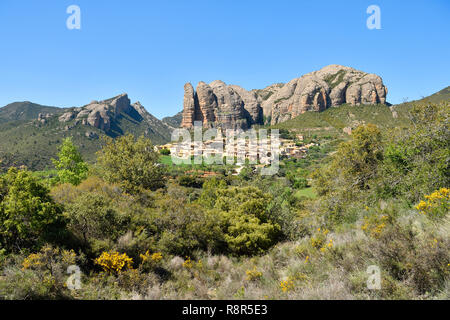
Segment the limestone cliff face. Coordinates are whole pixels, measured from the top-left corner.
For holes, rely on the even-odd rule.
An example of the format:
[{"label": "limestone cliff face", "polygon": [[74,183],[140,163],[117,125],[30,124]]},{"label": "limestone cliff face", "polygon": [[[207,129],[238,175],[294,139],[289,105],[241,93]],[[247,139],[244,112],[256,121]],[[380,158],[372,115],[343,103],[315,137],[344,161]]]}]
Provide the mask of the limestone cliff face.
[{"label": "limestone cliff face", "polygon": [[89,104],[85,106],[71,110],[63,114],[59,118],[59,122],[67,122],[73,120],[78,123],[79,121],[83,124],[98,128],[107,132],[111,127],[111,123],[121,112],[129,113],[131,109],[130,101],[126,93],[110,99],[98,102],[99,101],[93,101]]},{"label": "limestone cliff face", "polygon": [[356,105],[363,104],[386,104],[387,89],[379,76],[356,70],[352,68],[338,65],[330,65],[322,69],[292,80],[285,84],[274,84],[264,89],[248,91],[236,85],[227,85],[221,81],[214,81],[208,85],[203,82],[198,83],[196,92],[191,84],[186,84],[185,89],[182,127],[189,128],[193,126],[194,121],[201,121],[204,127],[217,127],[237,129],[246,129],[255,124],[269,123],[274,124],[288,120],[308,111],[320,112],[330,107],[334,107],[344,104]]},{"label": "limestone cliff face", "polygon": [[193,126],[194,122],[195,121],[196,121],[198,111],[198,105],[196,105],[196,94],[193,87],[190,83],[187,83],[184,87],[183,113],[183,119],[182,117],[181,127],[189,127]]},{"label": "limestone cliff face", "polygon": [[247,129],[253,124],[261,123],[262,119],[262,110],[256,94],[248,91],[238,86],[228,86],[223,81],[217,80],[207,84],[200,81],[195,92],[193,86],[189,83],[185,85],[184,101],[183,118],[181,126],[188,128],[192,127],[195,121],[201,121],[204,128],[213,127],[220,127],[226,129]]},{"label": "limestone cliff face", "polygon": [[59,121],[70,124],[73,127],[79,124],[94,127],[104,131],[105,133],[110,134],[114,131],[122,131],[120,121],[125,117],[132,122],[135,127],[142,127],[142,130],[145,130],[146,135],[153,137],[157,141],[166,141],[170,140],[170,134],[172,129],[164,123],[156,118],[151,114],[138,102],[131,104],[127,94],[125,93],[115,97],[101,101],[94,101],[82,107],[71,109],[59,116]]}]

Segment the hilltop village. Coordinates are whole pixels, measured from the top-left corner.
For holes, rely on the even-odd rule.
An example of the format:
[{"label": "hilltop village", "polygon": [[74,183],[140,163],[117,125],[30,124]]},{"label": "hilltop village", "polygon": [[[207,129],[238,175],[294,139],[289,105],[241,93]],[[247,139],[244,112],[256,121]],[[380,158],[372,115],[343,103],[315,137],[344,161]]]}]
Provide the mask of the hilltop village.
[{"label": "hilltop village", "polygon": [[306,158],[308,149],[318,144],[314,143],[303,144],[303,135],[297,135],[296,140],[290,139],[278,139],[279,144],[272,143],[271,138],[262,138],[259,140],[250,139],[248,136],[244,137],[240,136],[234,139],[228,139],[219,132],[217,138],[204,141],[198,141],[176,142],[155,146],[155,151],[166,153],[181,159],[191,159],[197,156],[202,156],[205,158],[211,158],[222,159],[223,157],[236,160],[236,164],[243,162],[268,164],[273,160],[276,153],[282,158],[294,158],[299,159]]}]

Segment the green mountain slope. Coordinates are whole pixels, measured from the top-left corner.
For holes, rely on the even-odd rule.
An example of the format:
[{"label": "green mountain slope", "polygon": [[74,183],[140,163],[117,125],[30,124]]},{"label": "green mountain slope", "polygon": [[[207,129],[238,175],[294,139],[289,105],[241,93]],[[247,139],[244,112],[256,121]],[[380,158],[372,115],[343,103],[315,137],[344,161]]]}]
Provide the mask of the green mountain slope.
[{"label": "green mountain slope", "polygon": [[448,86],[440,91],[427,97],[417,100],[422,102],[424,101],[428,101],[434,103],[442,101],[450,101],[450,86]]},{"label": "green mountain slope", "polygon": [[24,165],[33,170],[42,170],[52,168],[51,158],[55,157],[57,153],[57,148],[65,137],[72,137],[75,144],[79,147],[81,152],[86,160],[93,160],[95,152],[100,146],[100,140],[86,137],[86,132],[94,132],[100,137],[103,133],[101,130],[84,126],[77,127],[69,131],[62,127],[57,117],[53,117],[45,125],[41,124],[36,120],[32,121],[16,121],[0,124],[0,168],[5,169],[11,166],[19,166]]},{"label": "green mountain slope", "polygon": [[162,121],[163,122],[171,127],[175,128],[179,128],[181,126],[182,118],[182,111],[181,111],[176,114],[176,115],[168,117],[163,118]]},{"label": "green mountain slope", "polygon": [[23,102],[15,102],[1,108],[0,109],[0,121],[1,123],[18,120],[28,120],[37,119],[39,114],[45,114],[47,113],[56,114],[64,112],[64,109],[55,107],[39,105],[28,101]]},{"label": "green mountain slope", "polygon": [[[124,134],[131,133],[137,136],[144,135],[150,138],[154,144],[161,144],[170,141],[171,128],[150,114],[138,103],[131,105],[126,94],[114,98],[89,104],[80,108],[60,109],[48,109],[36,108],[42,112],[30,111],[20,116],[26,120],[17,120],[17,113],[7,112],[10,116],[0,123],[0,171],[12,166],[24,165],[33,170],[42,170],[52,168],[51,159],[56,156],[58,147],[64,138],[71,137],[87,161],[94,161],[96,152],[100,149],[102,136],[116,137]],[[53,111],[46,119],[36,119],[38,114],[46,111]],[[118,100],[121,104],[116,105]]]},{"label": "green mountain slope", "polygon": [[323,135],[328,135],[345,137],[349,128],[353,129],[362,124],[370,123],[375,124],[382,129],[397,127],[406,127],[410,125],[409,115],[409,111],[415,103],[421,103],[428,102],[437,103],[443,101],[450,101],[450,87],[448,87],[434,94],[419,100],[401,104],[389,106],[383,105],[362,105],[358,106],[344,105],[337,107],[330,108],[322,112],[307,112],[285,122],[272,126],[272,128],[287,129],[297,133]]},{"label": "green mountain slope", "polygon": [[[0,109],[0,171],[12,165],[18,166],[25,165],[31,169],[36,170],[52,168],[51,158],[56,156],[57,148],[65,137],[72,137],[87,161],[93,161],[95,157],[95,152],[101,147],[101,136],[116,137],[127,133],[131,133],[137,136],[144,135],[150,138],[154,144],[162,144],[170,141],[171,131],[180,125],[181,119],[181,112],[171,117],[166,117],[161,121],[146,111],[144,107],[138,103],[131,104],[126,94],[98,102],[94,101],[82,107],[66,109],[39,105],[29,102],[18,102],[10,104]],[[439,92],[417,101],[392,106],[378,105],[363,105],[359,106],[343,105],[328,109],[322,112],[307,112],[285,122],[272,126],[272,128],[287,129],[294,133],[309,136],[325,136],[329,138],[347,139],[349,131],[361,124],[373,123],[381,128],[406,127],[410,125],[409,116],[409,110],[415,102],[431,101],[429,102],[450,101],[450,86]],[[38,120],[38,114],[46,115]]]},{"label": "green mountain slope", "polygon": [[362,124],[372,123],[377,125],[381,128],[404,127],[409,125],[407,114],[402,108],[390,107],[383,105],[363,105],[359,106],[341,105],[341,106],[328,109],[322,112],[307,112],[295,118],[271,127],[273,128],[286,129],[301,133],[309,133],[333,135],[347,135],[346,131],[353,129]]}]

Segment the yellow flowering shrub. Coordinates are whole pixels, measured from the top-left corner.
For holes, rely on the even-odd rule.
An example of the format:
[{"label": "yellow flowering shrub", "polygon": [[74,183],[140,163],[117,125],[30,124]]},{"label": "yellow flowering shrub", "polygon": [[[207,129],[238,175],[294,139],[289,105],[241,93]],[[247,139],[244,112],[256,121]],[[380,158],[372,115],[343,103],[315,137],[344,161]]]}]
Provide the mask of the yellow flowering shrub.
[{"label": "yellow flowering shrub", "polygon": [[33,253],[24,259],[22,263],[22,270],[31,269],[37,269],[50,270],[54,269],[57,264],[60,264],[64,269],[68,266],[76,263],[76,253],[72,250],[62,250],[49,246],[45,246],[37,253]]},{"label": "yellow flowering shrub", "polygon": [[158,252],[151,254],[150,253],[148,249],[145,253],[146,254],[140,254],[140,255],[142,262],[146,262],[149,261],[158,262],[162,260],[162,257],[163,259],[162,253]]},{"label": "yellow flowering shrub", "polygon": [[159,252],[155,253],[154,252],[151,256],[151,260],[157,262],[161,261],[163,257],[162,258],[162,254]]},{"label": "yellow flowering shrub", "polygon": [[35,253],[31,254],[23,260],[22,265],[22,270],[28,269],[32,269],[34,267],[38,267],[42,265],[43,264],[42,259],[42,255],[38,254],[40,253],[33,254]]},{"label": "yellow flowering shrub", "polygon": [[361,228],[366,235],[373,237],[377,239],[379,238],[386,226],[389,219],[388,215],[384,215],[380,217],[375,215],[372,215],[372,216],[364,218],[364,222]]},{"label": "yellow flowering shrub", "polygon": [[200,273],[198,272],[206,271],[206,268],[204,268],[203,261],[201,260],[199,260],[196,262],[189,257],[187,255],[186,258],[184,262],[183,261],[182,266],[188,270],[190,270],[194,276],[194,277],[198,277]]},{"label": "yellow flowering shrub", "polygon": [[333,239],[330,239],[327,245],[328,248],[332,248],[334,244],[333,243]]},{"label": "yellow flowering shrub", "polygon": [[148,249],[144,254],[140,254],[141,262],[140,268],[146,269],[148,270],[153,268],[157,266],[157,265],[163,258],[162,253],[158,252],[152,254]]},{"label": "yellow flowering shrub", "polygon": [[311,240],[311,246],[317,249],[321,248],[323,246],[325,239],[324,239],[321,237],[312,237]]},{"label": "yellow flowering shrub", "polygon": [[190,257],[186,257],[186,259],[183,263],[183,267],[185,267],[187,269],[193,269],[191,268],[195,265],[194,264]]},{"label": "yellow flowering shrub", "polygon": [[23,259],[21,265],[21,272],[16,273],[15,277],[7,279],[11,282],[11,288],[14,289],[21,287],[25,295],[23,298],[27,299],[38,293],[40,299],[54,299],[61,298],[67,294],[67,268],[71,265],[76,265],[78,258],[76,254],[73,250],[63,250],[50,245],[46,245],[37,252],[30,254]]},{"label": "yellow flowering shrub", "polygon": [[144,254],[140,254],[140,259],[141,257],[142,263],[143,263],[147,262],[150,258],[150,253],[148,249]]},{"label": "yellow flowering shrub", "polygon": [[119,273],[126,269],[132,269],[133,260],[124,253],[120,254],[114,251],[108,252],[103,252],[99,258],[95,259],[95,263],[103,268],[104,271],[110,273]]},{"label": "yellow flowering shrub", "polygon": [[296,283],[309,281],[309,277],[304,273],[300,272],[297,272],[292,275],[291,275],[284,280],[280,282],[280,287],[283,292],[286,292],[294,290],[295,288]]},{"label": "yellow flowering shrub", "polygon": [[333,247],[333,241],[334,240],[330,239],[327,244],[327,236],[329,232],[329,230],[328,229],[324,229],[318,228],[315,236],[311,238],[311,246],[315,248],[320,250],[320,252],[324,252],[328,249]]},{"label": "yellow flowering shrub", "polygon": [[63,250],[61,254],[61,261],[66,265],[74,265],[76,261],[76,254],[72,249],[70,250]]},{"label": "yellow flowering shrub", "polygon": [[280,282],[280,287],[283,292],[287,292],[293,290],[295,287],[294,281],[290,278],[285,279],[287,280],[281,281]]},{"label": "yellow flowering shrub", "polygon": [[246,280],[251,281],[259,280],[262,276],[263,275],[262,272],[258,271],[255,266],[254,268],[246,271]]},{"label": "yellow flowering shrub", "polygon": [[437,190],[430,194],[425,196],[425,200],[421,200],[415,208],[422,214],[429,216],[431,218],[441,218],[447,214],[449,210],[450,206],[450,189],[444,188],[439,189],[441,190]]}]

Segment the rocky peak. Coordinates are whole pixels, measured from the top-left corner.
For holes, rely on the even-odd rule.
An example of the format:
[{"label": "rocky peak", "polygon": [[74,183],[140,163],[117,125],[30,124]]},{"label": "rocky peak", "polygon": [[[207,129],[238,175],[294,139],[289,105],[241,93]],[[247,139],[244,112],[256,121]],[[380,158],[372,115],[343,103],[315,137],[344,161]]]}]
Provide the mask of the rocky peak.
[{"label": "rocky peak", "polygon": [[217,80],[207,84],[204,82],[199,82],[195,91],[190,83],[185,85],[184,104],[183,112],[182,127],[191,128],[195,121],[201,121],[204,127],[221,127],[225,129],[248,129],[257,120],[258,122],[261,113],[261,109],[254,94],[248,92],[237,86],[229,86],[222,81]]},{"label": "rocky peak", "polygon": [[39,121],[39,122],[44,124],[48,122],[46,121],[54,115],[51,113],[39,113],[38,116],[37,121]]},{"label": "rocky peak", "polygon": [[131,105],[133,109],[137,112],[142,119],[146,120],[149,124],[153,125],[157,123],[159,124],[157,125],[162,125],[166,126],[166,125],[156,118],[146,110],[139,101],[135,103],[134,103]]},{"label": "rocky peak", "polygon": [[111,127],[111,122],[115,119],[122,113],[129,113],[132,109],[128,95],[125,93],[115,97],[101,101],[92,101],[91,103],[80,108],[74,108],[62,114],[59,118],[59,122],[67,122],[73,120],[77,123],[81,122],[83,124],[98,128],[105,131],[109,131]]},{"label": "rocky peak", "polygon": [[198,83],[196,92],[191,84],[186,84],[185,89],[182,127],[189,128],[193,126],[194,121],[202,121],[204,127],[217,126],[228,128],[240,128],[245,129],[254,124],[262,124],[264,119],[270,119],[270,123],[274,124],[285,121],[307,111],[321,112],[330,107],[334,107],[344,104],[356,105],[363,104],[386,104],[387,89],[384,85],[381,77],[341,65],[329,65],[317,71],[312,72],[292,80],[285,84],[273,84],[264,89],[248,91],[236,85],[229,85],[219,80],[213,81],[209,85],[203,82]]},{"label": "rocky peak", "polygon": [[329,65],[317,71],[306,74],[299,78],[295,79],[284,85],[277,90],[266,100],[262,104],[266,116],[271,118],[272,124],[287,120],[307,111],[322,111],[330,107],[334,107],[343,104],[357,105],[362,104],[386,104],[386,99],[387,89],[383,84],[381,77],[374,74],[369,74],[349,67],[338,65]]},{"label": "rocky peak", "polygon": [[145,118],[149,114],[142,104],[138,101],[134,103],[131,106],[138,112],[141,117]]},{"label": "rocky peak", "polygon": [[[65,123],[64,126],[69,130],[79,125],[94,127],[101,130],[106,134],[113,137],[124,134],[128,132],[138,135],[145,135],[152,139],[153,143],[163,143],[170,141],[171,131],[173,129],[149,113],[139,101],[132,104],[126,93],[108,99],[100,101],[92,101],[88,104],[83,106],[69,109],[59,117],[59,121]],[[96,139],[95,131],[89,130],[86,133],[86,137],[92,139]]]},{"label": "rocky peak", "polygon": [[196,105],[197,96],[193,87],[191,83],[186,83],[184,87],[183,111],[183,116],[182,120],[181,127],[192,127],[198,116],[197,114],[198,110],[198,105]]}]

